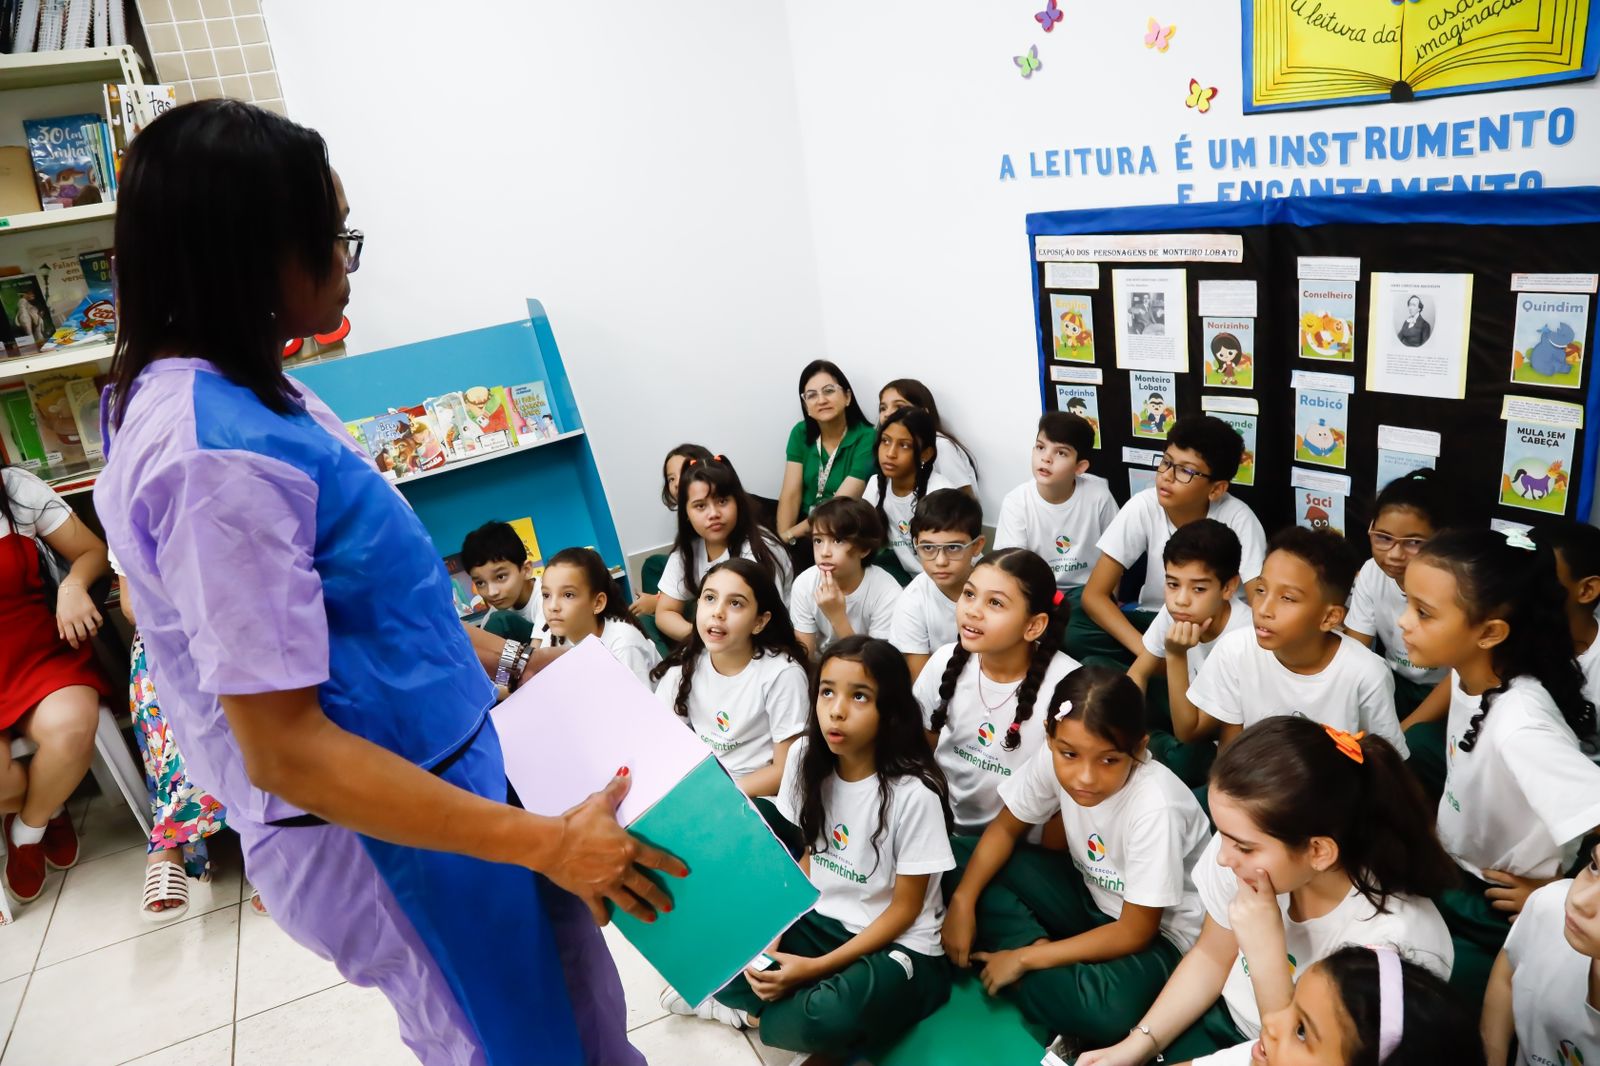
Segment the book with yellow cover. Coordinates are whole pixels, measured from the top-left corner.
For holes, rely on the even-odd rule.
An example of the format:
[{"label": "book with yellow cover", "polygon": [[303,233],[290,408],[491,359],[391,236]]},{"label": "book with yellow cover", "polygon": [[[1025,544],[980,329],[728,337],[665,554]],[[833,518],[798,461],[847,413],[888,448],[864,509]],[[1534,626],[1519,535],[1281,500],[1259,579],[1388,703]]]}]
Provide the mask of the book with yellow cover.
[{"label": "book with yellow cover", "polygon": [[1466,0],[1417,0],[1396,4],[1338,0],[1242,0],[1245,113],[1413,99],[1421,97],[1489,91],[1595,77],[1600,65],[1600,34],[1590,16],[1590,0]]}]

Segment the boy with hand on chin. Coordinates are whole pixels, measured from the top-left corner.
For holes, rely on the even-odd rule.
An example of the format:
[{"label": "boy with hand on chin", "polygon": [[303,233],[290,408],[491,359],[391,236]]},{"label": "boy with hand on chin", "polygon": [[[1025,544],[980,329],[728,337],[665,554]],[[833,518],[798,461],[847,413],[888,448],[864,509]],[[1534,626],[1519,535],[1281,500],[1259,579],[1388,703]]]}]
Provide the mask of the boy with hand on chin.
[{"label": "boy with hand on chin", "polygon": [[[1266,538],[1260,522],[1248,506],[1227,492],[1243,456],[1244,441],[1232,427],[1214,416],[1202,415],[1179,418],[1168,434],[1154,487],[1135,494],[1119,511],[1097,544],[1100,554],[1084,588],[1080,610],[1072,613],[1065,643],[1067,652],[1080,661],[1091,655],[1129,666],[1144,652],[1143,634],[1165,602],[1166,582],[1163,568],[1155,564],[1169,538],[1180,528],[1203,517],[1217,520],[1235,532],[1241,546],[1240,572],[1249,588],[1261,570]],[[1137,603],[1125,609],[1114,598],[1122,578],[1141,558],[1146,558],[1147,572]]]},{"label": "boy with hand on chin", "polygon": [[903,654],[914,681],[936,648],[957,641],[956,604],[984,546],[981,504],[959,489],[943,489],[929,493],[919,501],[910,525],[911,538],[923,570],[902,591],[893,617],[890,641]]},{"label": "boy with hand on chin", "polygon": [[795,578],[791,593],[790,610],[797,637],[813,656],[834,639],[860,634],[888,640],[895,610],[902,591],[894,576],[868,562],[872,554],[884,545],[887,536],[875,507],[855,497],[839,496],[818,505],[809,518],[815,564]]}]

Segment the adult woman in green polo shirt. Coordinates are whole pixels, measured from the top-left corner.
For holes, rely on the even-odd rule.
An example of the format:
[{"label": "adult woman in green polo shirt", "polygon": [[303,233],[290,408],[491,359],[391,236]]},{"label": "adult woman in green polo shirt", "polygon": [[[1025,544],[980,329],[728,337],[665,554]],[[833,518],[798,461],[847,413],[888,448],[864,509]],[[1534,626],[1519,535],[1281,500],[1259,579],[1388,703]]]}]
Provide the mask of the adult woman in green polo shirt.
[{"label": "adult woman in green polo shirt", "polygon": [[787,463],[777,510],[778,526],[782,538],[791,543],[810,535],[809,516],[814,506],[837,495],[861,497],[867,480],[876,469],[873,424],[865,417],[843,372],[829,360],[814,360],[801,373],[799,389],[803,418],[790,432],[786,452]]}]

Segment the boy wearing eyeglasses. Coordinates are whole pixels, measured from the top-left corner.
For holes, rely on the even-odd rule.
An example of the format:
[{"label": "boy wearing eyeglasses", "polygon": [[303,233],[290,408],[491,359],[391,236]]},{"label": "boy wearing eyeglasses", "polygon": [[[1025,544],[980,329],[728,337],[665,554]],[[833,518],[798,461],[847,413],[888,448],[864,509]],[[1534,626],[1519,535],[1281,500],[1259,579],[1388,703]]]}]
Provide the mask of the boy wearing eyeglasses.
[{"label": "boy wearing eyeglasses", "polygon": [[1086,419],[1068,412],[1046,412],[1039,420],[1032,452],[1033,477],[1005,496],[996,530],[995,550],[1021,546],[1034,552],[1052,568],[1057,585],[1076,608],[1084,585],[1100,553],[1096,544],[1117,513],[1117,505],[1105,480],[1088,472],[1095,431]]},{"label": "boy wearing eyeglasses", "polygon": [[[1267,542],[1260,522],[1248,506],[1228,493],[1244,452],[1244,440],[1229,424],[1208,414],[1181,417],[1171,428],[1157,471],[1156,486],[1133,495],[1117,514],[1098,542],[1099,557],[1083,589],[1081,605],[1069,622],[1065,644],[1068,654],[1082,662],[1092,656],[1129,666],[1144,652],[1143,635],[1166,600],[1166,577],[1160,561],[1167,541],[1180,528],[1203,517],[1217,520],[1234,531],[1241,545],[1240,573],[1248,588],[1260,574]],[[1147,560],[1145,577],[1137,602],[1123,607],[1114,598],[1125,573],[1142,558]]]},{"label": "boy wearing eyeglasses", "polygon": [[961,490],[948,488],[927,493],[918,503],[910,523],[912,542],[923,571],[906,586],[897,604],[891,629],[891,642],[902,652],[914,681],[936,648],[957,641],[956,602],[985,545],[980,503]]}]

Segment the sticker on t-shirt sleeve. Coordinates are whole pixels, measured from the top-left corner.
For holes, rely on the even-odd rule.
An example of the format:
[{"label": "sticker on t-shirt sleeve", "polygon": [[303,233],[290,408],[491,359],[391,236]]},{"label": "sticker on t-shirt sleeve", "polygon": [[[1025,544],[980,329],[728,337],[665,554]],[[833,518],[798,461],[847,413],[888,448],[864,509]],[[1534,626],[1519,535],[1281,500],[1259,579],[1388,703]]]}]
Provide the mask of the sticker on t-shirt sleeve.
[{"label": "sticker on t-shirt sleeve", "polygon": [[914,975],[914,968],[913,963],[909,956],[904,952],[899,950],[891,950],[889,953],[889,958],[897,963],[905,972],[907,980],[911,980]]}]

